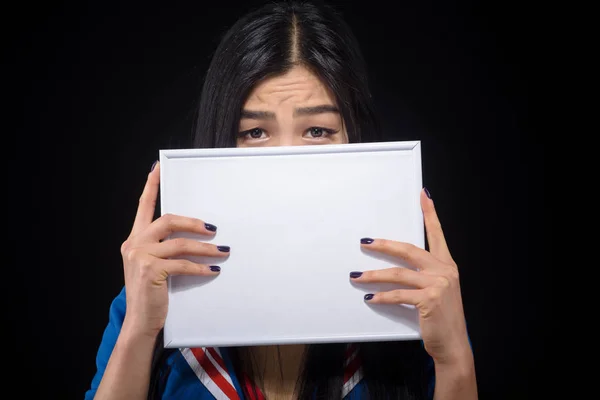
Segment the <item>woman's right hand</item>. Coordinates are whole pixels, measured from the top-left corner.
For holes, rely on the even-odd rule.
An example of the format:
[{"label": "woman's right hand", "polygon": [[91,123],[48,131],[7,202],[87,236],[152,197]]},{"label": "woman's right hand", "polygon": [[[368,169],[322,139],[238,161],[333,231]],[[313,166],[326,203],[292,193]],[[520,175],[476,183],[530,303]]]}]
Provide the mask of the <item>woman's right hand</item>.
[{"label": "woman's right hand", "polygon": [[186,238],[177,238],[165,240],[170,235],[176,232],[186,232],[213,236],[216,230],[215,226],[198,219],[166,214],[153,221],[160,182],[160,167],[158,162],[149,174],[141,197],[131,233],[121,247],[123,260],[126,295],[126,312],[122,330],[135,334],[146,334],[155,337],[163,327],[165,322],[168,306],[167,277],[174,274],[181,275],[212,276],[219,274],[219,267],[196,263],[180,257],[184,255],[215,257],[226,257],[230,249],[226,246],[218,246]]}]

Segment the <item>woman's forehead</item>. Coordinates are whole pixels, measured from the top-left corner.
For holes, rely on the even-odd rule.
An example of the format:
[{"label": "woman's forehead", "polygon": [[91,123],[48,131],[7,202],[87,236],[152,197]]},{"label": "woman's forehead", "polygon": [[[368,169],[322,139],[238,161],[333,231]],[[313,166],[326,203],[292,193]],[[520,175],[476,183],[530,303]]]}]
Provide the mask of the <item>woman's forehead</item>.
[{"label": "woman's forehead", "polygon": [[250,94],[245,104],[245,108],[272,108],[282,106],[286,104],[293,104],[305,106],[327,104],[335,105],[335,99],[331,91],[318,77],[305,67],[301,66],[295,66],[285,74],[269,78],[258,84]]}]

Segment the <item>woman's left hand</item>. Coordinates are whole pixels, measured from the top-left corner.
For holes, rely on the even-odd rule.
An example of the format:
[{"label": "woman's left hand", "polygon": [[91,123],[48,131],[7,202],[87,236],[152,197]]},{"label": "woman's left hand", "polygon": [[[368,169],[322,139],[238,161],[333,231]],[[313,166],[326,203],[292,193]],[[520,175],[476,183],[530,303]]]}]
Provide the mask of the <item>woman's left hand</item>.
[{"label": "woman's left hand", "polygon": [[421,333],[425,348],[436,364],[459,364],[472,355],[467,333],[457,266],[450,253],[432,200],[425,189],[421,191],[420,198],[429,248],[429,252],[412,244],[382,239],[372,239],[366,238],[360,241],[363,248],[391,256],[405,262],[414,268],[398,267],[386,269],[351,273],[351,277],[361,275],[351,279],[357,283],[391,283],[411,287],[366,295],[365,300],[370,304],[404,304],[413,305],[418,309]]}]

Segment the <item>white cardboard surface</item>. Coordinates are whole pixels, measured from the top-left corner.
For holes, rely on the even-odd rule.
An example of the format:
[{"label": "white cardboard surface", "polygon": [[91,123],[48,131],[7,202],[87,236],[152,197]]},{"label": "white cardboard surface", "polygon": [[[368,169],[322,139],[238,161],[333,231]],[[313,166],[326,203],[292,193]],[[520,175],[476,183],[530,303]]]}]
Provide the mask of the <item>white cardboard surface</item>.
[{"label": "white cardboard surface", "polygon": [[364,237],[383,238],[409,242],[424,248],[424,229],[419,199],[422,182],[420,141],[379,143],[258,148],[161,150],[161,214],[170,213],[199,218],[218,227],[217,236],[209,240],[183,233],[172,235],[189,237],[231,247],[231,254],[226,260],[190,259],[222,266],[222,273],[216,278],[173,276],[169,278],[169,308],[164,331],[165,347],[186,347],[401,340],[421,338],[415,307],[396,305],[367,305],[363,299],[364,294],[391,288],[384,285],[356,285],[350,282],[349,272],[386,268],[402,264],[361,251],[360,239]]}]

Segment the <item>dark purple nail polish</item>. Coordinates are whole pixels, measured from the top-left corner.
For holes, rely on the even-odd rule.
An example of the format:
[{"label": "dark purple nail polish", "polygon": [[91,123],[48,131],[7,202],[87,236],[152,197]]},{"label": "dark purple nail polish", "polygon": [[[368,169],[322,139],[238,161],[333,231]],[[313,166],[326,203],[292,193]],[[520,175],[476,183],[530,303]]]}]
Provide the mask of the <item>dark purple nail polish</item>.
[{"label": "dark purple nail polish", "polygon": [[367,301],[371,300],[374,296],[374,294],[367,294],[364,296],[364,300]]},{"label": "dark purple nail polish", "polygon": [[208,231],[215,232],[216,232],[217,228],[215,225],[207,223],[205,223],[205,227]]},{"label": "dark purple nail polish", "polygon": [[374,242],[374,239],[370,238],[362,238],[361,240],[361,244],[370,244]]},{"label": "dark purple nail polish", "polygon": [[353,271],[355,272],[350,272],[350,277],[353,278],[358,278],[362,276],[363,272]]},{"label": "dark purple nail polish", "polygon": [[220,272],[221,270],[222,269],[218,266],[210,266],[210,270],[213,272]]},{"label": "dark purple nail polish", "polygon": [[156,160],[152,165],[150,171],[152,172],[156,166],[156,165],[158,162],[158,160]]},{"label": "dark purple nail polish", "polygon": [[424,189],[425,193],[429,199],[431,199],[431,195],[429,191],[425,186]]},{"label": "dark purple nail polish", "polygon": [[217,246],[217,249],[221,252],[230,252],[230,247],[228,246]]}]

